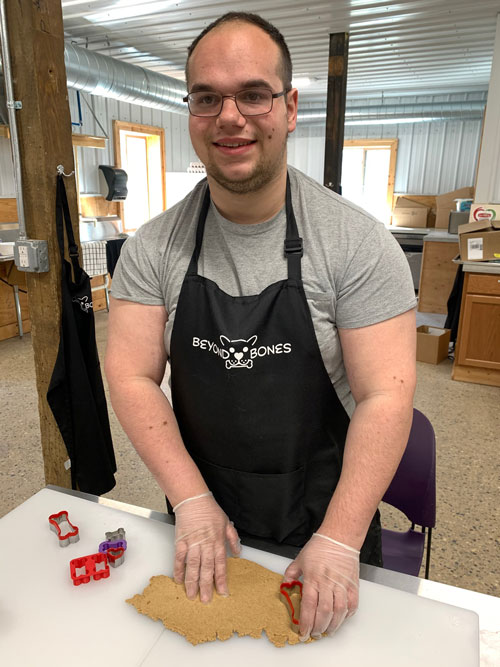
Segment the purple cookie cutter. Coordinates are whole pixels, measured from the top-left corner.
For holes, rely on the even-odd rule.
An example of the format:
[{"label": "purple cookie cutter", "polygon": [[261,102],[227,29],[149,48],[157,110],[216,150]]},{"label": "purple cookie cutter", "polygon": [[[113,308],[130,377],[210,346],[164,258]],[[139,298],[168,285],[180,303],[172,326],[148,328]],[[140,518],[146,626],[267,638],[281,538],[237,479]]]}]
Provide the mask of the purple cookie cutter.
[{"label": "purple cookie cutter", "polygon": [[119,549],[127,550],[127,544],[126,540],[119,540],[113,542],[107,541],[100,543],[99,548],[99,553],[104,553],[108,551],[109,548],[114,550]]}]

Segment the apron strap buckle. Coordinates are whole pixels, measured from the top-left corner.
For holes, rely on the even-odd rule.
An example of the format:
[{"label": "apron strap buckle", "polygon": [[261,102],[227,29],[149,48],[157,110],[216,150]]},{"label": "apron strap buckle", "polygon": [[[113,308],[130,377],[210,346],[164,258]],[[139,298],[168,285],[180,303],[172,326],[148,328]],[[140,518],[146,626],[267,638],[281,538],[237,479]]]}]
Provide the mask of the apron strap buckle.
[{"label": "apron strap buckle", "polygon": [[285,253],[287,255],[294,254],[298,254],[301,258],[303,255],[303,241],[301,237],[298,237],[294,239],[287,239],[284,241]]}]

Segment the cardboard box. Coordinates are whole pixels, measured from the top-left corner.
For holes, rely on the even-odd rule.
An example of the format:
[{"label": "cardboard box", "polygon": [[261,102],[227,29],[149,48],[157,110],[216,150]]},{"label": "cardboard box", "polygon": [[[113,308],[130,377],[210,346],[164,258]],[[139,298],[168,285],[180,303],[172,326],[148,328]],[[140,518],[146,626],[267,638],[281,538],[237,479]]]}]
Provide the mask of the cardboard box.
[{"label": "cardboard box", "polygon": [[417,360],[428,363],[437,364],[448,357],[448,350],[450,339],[450,330],[426,325],[422,325],[417,328]]},{"label": "cardboard box", "polygon": [[427,206],[411,200],[399,195],[392,213],[392,224],[396,226],[414,228],[427,226],[427,216],[429,209]]},{"label": "cardboard box", "polygon": [[469,221],[470,223],[482,221],[489,221],[496,222],[500,221],[500,204],[481,204],[473,203],[470,210]]},{"label": "cardboard box", "polygon": [[456,204],[455,199],[462,199],[473,198],[474,194],[474,187],[466,187],[442,194],[436,196],[436,216],[435,227],[440,228],[447,229],[449,222],[449,215],[451,211],[456,211]]},{"label": "cardboard box", "polygon": [[467,261],[479,261],[500,260],[500,220],[486,219],[481,219],[458,227],[460,254],[462,260]]}]

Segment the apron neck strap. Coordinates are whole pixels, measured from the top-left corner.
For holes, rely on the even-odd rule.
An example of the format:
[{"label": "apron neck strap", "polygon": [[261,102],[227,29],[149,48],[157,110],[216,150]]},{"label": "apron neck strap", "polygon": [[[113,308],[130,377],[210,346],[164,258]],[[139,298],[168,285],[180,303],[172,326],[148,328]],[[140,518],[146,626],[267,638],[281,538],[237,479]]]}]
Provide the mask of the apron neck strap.
[{"label": "apron neck strap", "polygon": [[[286,237],[284,243],[284,250],[288,265],[288,278],[301,283],[301,259],[303,255],[303,243],[302,239],[298,234],[298,230],[292,204],[290,179],[287,173],[286,192]],[[201,250],[206,219],[210,204],[210,191],[207,183],[197,225],[195,247],[187,272],[190,276],[198,274],[198,262]]]},{"label": "apron neck strap", "polygon": [[284,250],[288,265],[288,278],[301,283],[301,259],[303,255],[303,239],[299,237],[297,225],[292,204],[290,179],[287,173],[286,194],[286,218],[287,222],[286,229],[286,237],[284,243]]},{"label": "apron neck strap", "polygon": [[60,173],[57,177],[56,212],[56,221],[57,237],[62,261],[64,262],[65,247],[64,240],[64,226],[66,229],[66,233],[68,244],[68,252],[73,266],[73,270],[76,278],[81,269],[79,262],[79,249],[75,242],[66,191],[63,177]]},{"label": "apron neck strap", "polygon": [[198,272],[198,262],[202,244],[206,219],[210,204],[210,191],[207,183],[203,200],[197,224],[195,248],[191,258],[187,273],[190,275],[196,275]]}]

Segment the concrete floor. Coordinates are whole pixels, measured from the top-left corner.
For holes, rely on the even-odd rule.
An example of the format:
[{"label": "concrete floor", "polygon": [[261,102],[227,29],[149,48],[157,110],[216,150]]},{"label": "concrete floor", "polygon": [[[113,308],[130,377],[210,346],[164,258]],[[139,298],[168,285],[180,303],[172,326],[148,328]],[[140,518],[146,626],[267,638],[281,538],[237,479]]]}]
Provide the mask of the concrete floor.
[{"label": "concrete floor", "polygon": [[[451,381],[451,361],[445,360],[438,366],[418,362],[418,383],[415,406],[429,418],[435,428],[437,445],[437,523],[432,542],[431,579],[493,595],[500,596],[500,460],[498,442],[500,427],[500,388]],[[15,338],[0,342],[0,455],[2,462],[0,473],[0,517],[45,486],[41,449],[31,336],[27,334],[23,339]],[[166,508],[163,495],[124,434],[110,406],[110,418],[118,467],[116,487],[106,496],[125,502],[162,511]],[[393,509],[382,505],[383,525],[390,528],[406,528],[406,520]],[[107,312],[97,312],[96,317],[97,336],[101,359],[104,355],[106,338]],[[420,316],[418,323],[442,325],[442,316]]]}]

